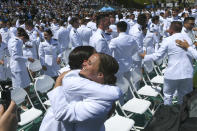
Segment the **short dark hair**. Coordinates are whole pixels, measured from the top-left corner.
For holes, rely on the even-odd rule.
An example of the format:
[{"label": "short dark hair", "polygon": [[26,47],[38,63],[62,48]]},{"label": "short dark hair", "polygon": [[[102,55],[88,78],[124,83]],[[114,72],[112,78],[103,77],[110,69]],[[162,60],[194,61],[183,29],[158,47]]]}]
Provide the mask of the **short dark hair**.
[{"label": "short dark hair", "polygon": [[73,69],[81,69],[82,67],[83,62],[84,60],[88,60],[89,57],[94,53],[96,53],[96,49],[95,51],[94,47],[90,46],[79,46],[75,48],[74,48],[69,55],[69,63],[68,63],[70,67],[71,71]]},{"label": "short dark hair", "polygon": [[121,21],[117,23],[117,27],[120,31],[121,32],[126,32],[127,28],[127,23],[123,21]]},{"label": "short dark hair", "polygon": [[179,33],[182,31],[182,23],[179,21],[173,21],[172,23],[171,21],[170,30],[171,28],[174,32]]},{"label": "short dark hair", "polygon": [[79,20],[77,17],[72,17],[70,21],[68,22],[72,25]]},{"label": "short dark hair", "polygon": [[123,17],[123,16],[120,12],[118,15],[119,20],[124,18]]},{"label": "short dark hair", "polygon": [[104,75],[104,84],[115,85],[117,79],[115,75],[118,72],[119,66],[118,62],[111,56],[103,53],[97,53],[99,56],[100,61],[99,66],[99,72],[102,72]]},{"label": "short dark hair", "polygon": [[139,16],[138,14],[137,22],[138,24],[143,25],[144,25],[147,20],[147,18],[145,14],[140,14]]},{"label": "short dark hair", "polygon": [[152,20],[153,24],[156,20],[159,20],[159,16],[154,16],[153,18],[152,16]]},{"label": "short dark hair", "polygon": [[101,20],[105,18],[105,15],[101,14],[97,16],[96,18],[96,22],[97,28],[98,26],[101,22]]},{"label": "short dark hair", "polygon": [[195,18],[193,17],[186,17],[184,20],[184,24],[191,20],[195,21]]},{"label": "short dark hair", "polygon": [[25,37],[25,39],[29,40],[29,37],[27,33],[23,28],[19,27],[17,29],[17,35],[20,37]]},{"label": "short dark hair", "polygon": [[25,25],[32,27],[34,27],[33,22],[32,20],[27,20],[25,23]]},{"label": "short dark hair", "polygon": [[53,36],[53,35],[52,31],[48,28],[43,31],[47,33],[52,36]]}]

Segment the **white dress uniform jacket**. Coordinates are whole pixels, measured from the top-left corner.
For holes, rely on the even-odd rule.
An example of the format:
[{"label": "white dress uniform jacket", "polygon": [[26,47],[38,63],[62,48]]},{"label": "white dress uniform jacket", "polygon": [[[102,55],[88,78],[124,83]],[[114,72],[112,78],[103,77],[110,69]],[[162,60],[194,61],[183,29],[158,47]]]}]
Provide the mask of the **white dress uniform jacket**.
[{"label": "white dress uniform jacket", "polygon": [[138,55],[143,52],[143,43],[144,37],[142,29],[142,27],[137,23],[130,29],[129,34],[134,37],[135,41],[137,42],[138,48],[136,53],[134,53],[136,54],[132,56],[133,62],[133,64],[132,71],[136,73],[136,78],[133,78],[136,82],[140,80],[142,75],[141,70],[142,59],[140,59],[142,58]]},{"label": "white dress uniform jacket", "polygon": [[190,38],[193,43],[195,40],[196,39],[194,34],[192,30],[187,30],[183,25],[182,32],[181,33],[185,34]]},{"label": "white dress uniform jacket", "polygon": [[39,54],[41,65],[43,65],[47,67],[47,70],[43,73],[52,77],[58,76],[58,72],[57,72],[60,68],[60,67],[57,63],[56,61],[58,57],[62,58],[62,52],[60,46],[60,45],[57,40],[53,39],[49,40],[51,41],[46,41],[45,39],[45,41],[40,43],[39,48]]},{"label": "white dress uniform jacket", "polygon": [[105,32],[102,30],[98,28],[96,32],[94,33],[90,39],[90,46],[94,47],[95,48],[97,52],[101,52],[104,53],[111,55],[111,53],[106,39],[105,38]]},{"label": "white dress uniform jacket", "polygon": [[118,99],[122,94],[119,88],[115,86],[103,85],[96,83],[85,78],[79,76],[79,70],[70,71],[70,72],[64,76],[63,82],[61,87],[58,87],[50,92],[48,94],[51,104],[51,106],[41,124],[40,131],[52,131],[56,130],[61,131],[105,131],[104,126],[104,122],[108,113],[111,108],[113,102]]},{"label": "white dress uniform jacket", "polygon": [[117,72],[122,73],[129,71],[130,71],[130,70],[132,66],[132,61],[133,63],[131,56],[133,56],[133,55],[137,49],[137,44],[133,38],[134,37],[132,37],[124,32],[121,32],[117,38],[112,39],[109,45],[109,47],[111,51],[114,58],[118,61],[119,65],[119,71]]},{"label": "white dress uniform jacket", "polygon": [[7,44],[10,38],[8,28],[2,28],[0,29],[0,33],[2,36],[2,41]]},{"label": "white dress uniform jacket", "polygon": [[51,30],[53,34],[53,38],[58,39],[57,33],[59,29],[59,25],[57,24],[52,23],[51,26]]},{"label": "white dress uniform jacket", "polygon": [[28,75],[27,69],[25,64],[28,58],[23,56],[22,45],[23,47],[23,41],[20,39],[16,37],[15,37],[11,39],[10,39],[8,44],[8,48],[10,56],[10,67],[12,75],[12,86],[15,87],[24,88],[28,86],[29,86],[30,82],[29,73]]},{"label": "white dress uniform jacket", "polygon": [[87,27],[91,29],[93,32],[93,33],[97,31],[97,27],[95,22],[91,21],[87,23]]},{"label": "white dress uniform jacket", "polygon": [[[30,31],[26,30],[27,34],[28,34],[30,39],[29,40],[29,41],[24,44],[26,45],[23,45],[23,55],[27,57],[32,57],[30,58],[38,59],[38,51],[39,41],[39,37],[37,37],[37,33],[39,33],[34,29]],[[30,47],[27,47],[28,46]]]},{"label": "white dress uniform jacket", "polygon": [[68,29],[62,26],[61,26],[59,30],[58,31],[58,39],[60,46],[63,52],[64,51],[67,49],[68,49],[69,43],[70,42],[69,33],[70,33]]},{"label": "white dress uniform jacket", "polygon": [[70,37],[70,41],[72,45],[72,47],[73,49],[78,46],[82,46],[83,45],[82,40],[77,30],[77,28],[76,30],[73,26],[72,29],[71,29],[69,37]]},{"label": "white dress uniform jacket", "polygon": [[185,39],[191,46],[192,44],[192,43],[189,37],[181,33],[177,33],[163,40],[161,46],[158,51],[153,54],[145,56],[144,61],[154,60],[154,61],[159,59],[159,58],[163,57],[166,52],[168,56],[168,65],[164,74],[164,78],[167,79],[173,80],[180,79],[192,78],[193,77],[193,73],[192,58],[185,50],[176,45],[175,39],[176,40],[178,39],[183,41]]},{"label": "white dress uniform jacket", "polygon": [[163,57],[165,53],[167,53],[168,59],[168,65],[164,74],[164,87],[163,91],[164,95],[164,104],[168,104],[171,105],[172,103],[172,98],[175,91],[176,90],[177,90],[178,96],[178,103],[181,104],[183,99],[183,96],[188,93],[192,91],[193,84],[192,82],[193,74],[192,55],[191,55],[186,51],[180,47],[176,45],[175,39],[176,40],[178,39],[183,41],[185,39],[191,46],[192,44],[192,43],[189,37],[186,35],[182,33],[176,33],[171,36],[163,40],[161,46],[158,51],[153,54],[145,56],[144,61],[154,60],[154,61],[159,59]]},{"label": "white dress uniform jacket", "polygon": [[193,57],[193,58],[197,60],[197,50],[195,49],[191,46],[187,49],[188,51]]},{"label": "white dress uniform jacket", "polygon": [[84,25],[81,25],[77,30],[81,39],[82,39],[82,42],[84,46],[87,45],[89,45],[89,41],[91,36],[92,36],[92,30]]}]

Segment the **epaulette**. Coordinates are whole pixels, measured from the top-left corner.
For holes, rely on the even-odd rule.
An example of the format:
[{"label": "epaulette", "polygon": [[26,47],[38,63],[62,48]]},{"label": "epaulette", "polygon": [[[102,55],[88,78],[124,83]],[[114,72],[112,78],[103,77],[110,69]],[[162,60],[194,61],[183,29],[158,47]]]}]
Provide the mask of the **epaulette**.
[{"label": "epaulette", "polygon": [[58,40],[54,38],[55,42],[56,41]]},{"label": "epaulette", "polygon": [[141,28],[138,28],[139,31],[141,31]]},{"label": "epaulette", "polygon": [[104,39],[104,35],[102,34],[101,35]]},{"label": "epaulette", "polygon": [[107,35],[112,35],[109,33],[104,33]]},{"label": "epaulette", "polygon": [[76,33],[75,29],[74,32],[75,33]]}]

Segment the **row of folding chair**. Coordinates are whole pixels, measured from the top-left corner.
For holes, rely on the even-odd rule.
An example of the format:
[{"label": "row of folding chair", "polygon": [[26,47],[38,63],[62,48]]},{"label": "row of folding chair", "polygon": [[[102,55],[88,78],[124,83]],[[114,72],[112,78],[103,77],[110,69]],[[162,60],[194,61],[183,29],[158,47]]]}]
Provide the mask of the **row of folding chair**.
[{"label": "row of folding chair", "polygon": [[[162,93],[161,93],[164,81],[164,76],[163,76],[165,69],[167,61],[166,58],[162,65],[163,70],[160,69],[160,66],[153,63],[153,70],[150,74],[154,74],[154,78],[151,78],[149,73],[145,71],[143,76],[142,77],[143,86],[142,86],[137,90],[134,83],[133,82],[132,77],[125,79],[127,78],[122,78],[123,80],[116,84],[123,89],[123,92],[125,96],[129,91],[132,95],[134,97],[130,99],[123,104],[119,101],[116,102],[116,106],[120,109],[122,115],[119,115],[116,110],[115,115],[108,119],[105,123],[106,131],[120,131],[118,130],[124,131],[135,130],[140,129],[138,130],[144,129],[147,125],[149,121],[146,121],[144,125],[140,127],[135,125],[135,121],[131,117],[136,114],[141,115],[151,115],[153,116],[155,112],[158,108],[163,102],[163,97]],[[151,110],[151,103],[148,98],[150,97],[154,97],[154,98],[158,97],[161,99],[161,103],[158,103],[157,107],[153,106]],[[128,82],[125,81],[129,80],[128,81]]]},{"label": "row of folding chair", "polygon": [[[128,90],[128,91],[124,92],[125,94],[129,91],[132,95],[134,97],[122,105],[121,105],[119,101],[117,102],[116,103],[117,107],[119,107],[124,116],[121,116],[117,113],[112,117],[108,120],[106,122],[106,128],[108,129],[108,125],[111,123],[117,122],[117,120],[120,122],[119,120],[126,121],[125,124],[128,123],[129,123],[130,127],[127,128],[135,130],[137,129],[135,128],[142,129],[147,125],[147,123],[142,127],[138,127],[134,126],[134,120],[130,119],[131,116],[136,113],[137,114],[145,114],[145,112],[149,112],[149,114],[153,115],[154,113],[154,111],[150,109],[151,104],[152,103],[146,99],[149,97],[157,97],[158,95],[162,98],[163,98],[160,92],[161,92],[161,87],[155,84],[163,84],[152,81],[151,80],[147,72],[146,73],[148,80],[151,84],[149,86],[148,84],[144,77],[141,78],[143,78],[144,86],[142,87],[138,90],[136,90],[135,85],[132,80],[132,78],[130,78],[127,80],[128,82],[124,82],[119,85]],[[46,93],[50,88],[51,90],[53,83],[54,85],[54,80],[48,76],[44,75],[36,78],[33,78],[35,83],[34,84],[34,89],[37,97],[40,102],[45,110],[46,111],[47,110],[47,106],[45,105],[49,105],[49,101],[44,102],[39,95],[39,93],[37,92]],[[39,61],[35,61],[35,65],[29,66],[29,70],[30,69],[35,72],[39,71],[41,69],[41,65],[39,65]],[[159,69],[160,74],[159,75],[157,67],[155,64],[154,68],[154,72],[155,70],[156,78],[158,76],[162,78],[163,77]],[[118,128],[109,126],[111,128],[120,129]],[[116,124],[112,124],[113,126],[118,125]],[[125,78],[123,78],[124,80],[125,81]]]},{"label": "row of folding chair", "polygon": [[[29,64],[28,67],[29,73],[32,80],[31,86],[33,87],[31,92],[31,96],[33,94],[36,98],[36,99],[42,107],[43,108],[37,107],[34,104],[34,103],[31,98],[30,94],[29,94],[22,88],[16,88],[12,90],[11,91],[11,99],[15,101],[19,108],[26,102],[30,103],[29,104],[26,109],[21,108],[22,112],[20,114],[21,121],[18,123],[19,127],[19,130],[25,130],[29,126],[32,124],[34,124],[34,121],[43,115],[47,110],[47,109],[50,105],[50,103],[46,95],[47,92],[51,89],[52,89],[55,82],[50,76],[44,75],[40,75],[40,70],[41,72],[42,67],[39,60],[35,60],[34,62]],[[34,76],[30,73],[33,72],[37,74]]]}]

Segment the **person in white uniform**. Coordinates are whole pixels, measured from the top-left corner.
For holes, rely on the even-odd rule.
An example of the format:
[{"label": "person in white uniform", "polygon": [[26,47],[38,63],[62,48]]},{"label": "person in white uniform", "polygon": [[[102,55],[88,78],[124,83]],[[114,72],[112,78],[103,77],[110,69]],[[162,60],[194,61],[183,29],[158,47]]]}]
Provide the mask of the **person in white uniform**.
[{"label": "person in white uniform", "polygon": [[112,38],[116,38],[118,36],[117,27],[115,24],[115,16],[110,16],[110,24],[109,29],[110,29],[113,31],[111,32]]},{"label": "person in white uniform", "polygon": [[177,39],[176,42],[178,45],[179,46],[188,51],[193,57],[193,58],[197,60],[197,51],[194,47],[193,49],[193,46],[189,45],[189,43],[185,40],[182,41]]},{"label": "person in white uniform", "polygon": [[7,44],[10,38],[9,34],[8,29],[6,26],[6,22],[4,21],[0,21],[0,33],[2,36],[2,41]]},{"label": "person in white uniform", "polygon": [[34,60],[33,58],[24,57],[23,54],[22,49],[23,43],[25,43],[29,38],[27,34],[24,29],[19,27],[18,29],[17,27],[17,37],[11,39],[8,44],[8,48],[10,56],[10,67],[11,71],[12,87],[17,88],[25,88],[28,92],[28,87],[30,83],[30,78],[25,64],[27,60],[31,62],[35,61]]},{"label": "person in white uniform", "polygon": [[[155,52],[155,50],[158,50],[155,48],[158,48],[158,44],[160,39],[159,26],[158,27],[159,21],[159,16],[155,16],[152,18],[152,22],[150,26],[144,39],[144,43],[143,47],[147,54],[151,54]],[[154,65],[152,61],[147,61],[149,62],[144,62],[144,66],[146,71],[149,72],[151,72],[153,69],[153,65]]]},{"label": "person in white uniform", "polygon": [[99,15],[98,17],[97,15],[96,21],[98,29],[97,30],[92,36],[90,39],[90,46],[94,47],[98,53],[99,52],[105,53],[110,55],[111,53],[106,39],[105,38],[105,30],[109,28],[107,27],[110,25],[105,25],[105,16],[103,15]]},{"label": "person in white uniform", "polygon": [[58,41],[61,47],[62,51],[64,51],[68,49],[69,43],[70,42],[69,33],[68,29],[64,26],[64,21],[62,20],[61,19],[59,23],[60,27],[58,31],[57,30]]},{"label": "person in white uniform", "polygon": [[[117,30],[119,34],[120,35],[116,38],[112,39],[109,45],[109,47],[112,53],[112,55],[118,62],[119,66],[119,70],[117,74],[118,82],[122,83],[122,78],[127,76],[125,74],[129,72],[132,67],[133,63],[133,61],[131,57],[137,52],[138,47],[136,42],[132,36],[131,36],[126,33],[127,27],[127,23],[123,21],[117,23]],[[127,89],[128,88],[125,87],[121,88],[124,93],[126,93]],[[129,79],[131,78],[126,78]]]},{"label": "person in white uniform", "polygon": [[45,41],[40,43],[39,48],[39,56],[42,67],[42,71],[43,70],[45,75],[48,75],[56,79],[58,75],[58,70],[60,69],[60,65],[62,54],[61,48],[59,42],[55,39],[52,38],[53,35],[51,30],[50,29],[46,29],[44,32],[44,35]]},{"label": "person in white uniform", "polygon": [[184,19],[184,25],[183,23],[182,33],[186,34],[192,41],[194,44],[196,37],[195,39],[195,34],[194,34],[192,29],[194,28],[195,24],[195,18],[193,17],[188,17]]},{"label": "person in white uniform", "polygon": [[[115,84],[116,79],[114,75],[118,70],[118,64],[111,56],[100,53],[97,54],[93,54],[88,60],[83,63],[83,68],[80,72],[79,70],[71,71],[64,76],[64,74],[59,77],[58,78],[55,85],[56,88],[49,93],[48,94],[50,100],[52,105],[51,108],[52,112],[54,115],[56,122],[51,123],[52,119],[51,117],[47,117],[47,114],[44,118],[39,131],[46,131],[44,130],[50,131],[54,130],[69,131],[104,131],[104,122],[107,118],[110,110],[114,101],[118,99],[121,95],[121,92],[119,88],[115,86],[108,86]],[[52,114],[48,114],[48,116],[53,115]]]},{"label": "person in white uniform", "polygon": [[7,43],[6,45],[3,41],[2,43],[2,37],[0,33],[0,85],[4,87],[6,84],[6,82],[5,82],[8,78],[10,76],[7,76],[7,71],[9,70],[7,66],[8,62],[8,61],[6,57],[6,56],[10,55],[8,53]]},{"label": "person in white uniform", "polygon": [[59,29],[58,20],[55,18],[53,18],[52,23],[50,28],[53,34],[53,38],[56,39],[58,39],[57,33]]},{"label": "person in white uniform", "polygon": [[79,19],[75,17],[73,17],[72,19],[71,17],[70,24],[72,25],[72,29],[71,29],[69,37],[70,37],[70,41],[72,45],[72,47],[73,49],[78,46],[82,46],[83,44],[82,40],[77,30],[78,27],[79,29]]},{"label": "person in white uniform", "polygon": [[91,17],[91,22],[90,20],[87,24],[87,27],[91,29],[94,34],[97,30],[96,19],[96,14],[94,12]]},{"label": "person in white uniform", "polygon": [[169,105],[171,105],[174,92],[177,90],[178,96],[178,103],[181,104],[183,100],[183,96],[192,91],[193,85],[192,79],[193,77],[193,72],[192,57],[185,50],[181,48],[176,45],[176,39],[183,40],[185,39],[191,46],[193,44],[192,43],[189,37],[181,33],[182,27],[182,23],[177,21],[175,21],[171,23],[171,25],[169,31],[171,35],[171,36],[163,40],[161,46],[158,51],[150,55],[146,55],[144,54],[140,55],[144,58],[144,61],[157,60],[164,56],[166,52],[168,56],[168,65],[164,74],[164,86],[163,90],[164,96],[164,104]]},{"label": "person in white uniform", "polygon": [[29,20],[25,22],[25,27],[26,31],[29,36],[30,40],[29,38],[29,41],[24,44],[23,49],[23,55],[29,57],[36,59],[38,59],[38,49],[39,43],[40,41],[38,32],[34,29],[34,26],[32,21],[30,20]]},{"label": "person in white uniform", "polygon": [[65,28],[64,22],[65,21],[61,20],[59,22],[60,27],[58,31],[57,30],[58,41],[60,45],[61,49],[63,53],[61,54],[63,55],[62,58],[63,62],[66,63],[68,62],[68,56],[70,51],[69,46],[70,40],[69,36],[70,32],[68,28],[66,26]]},{"label": "person in white uniform", "polygon": [[136,42],[137,42],[138,48],[138,52],[132,57],[133,61],[133,65],[132,69],[133,73],[135,73],[133,80],[135,84],[136,82],[136,88],[139,88],[139,80],[141,80],[142,72],[142,60],[140,56],[138,55],[143,52],[143,42],[144,38],[143,31],[146,27],[147,23],[147,19],[145,14],[141,14],[139,15],[138,16],[137,23],[133,26],[132,27],[129,32],[129,35],[133,36]]},{"label": "person in white uniform", "polygon": [[88,45],[89,45],[89,41],[91,36],[92,36],[92,30],[86,26],[87,23],[85,19],[80,19],[80,26],[77,30],[82,41],[83,45],[83,46]]}]

